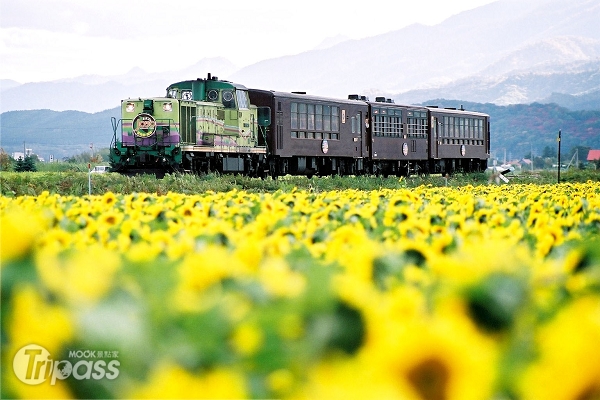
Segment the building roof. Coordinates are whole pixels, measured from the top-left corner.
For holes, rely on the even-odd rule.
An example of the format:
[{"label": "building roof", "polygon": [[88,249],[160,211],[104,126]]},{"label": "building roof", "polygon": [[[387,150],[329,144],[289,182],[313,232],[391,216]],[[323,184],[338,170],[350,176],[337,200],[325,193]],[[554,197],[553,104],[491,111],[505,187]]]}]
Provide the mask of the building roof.
[{"label": "building roof", "polygon": [[600,150],[589,150],[588,156],[587,157],[587,161],[591,161],[600,160]]}]

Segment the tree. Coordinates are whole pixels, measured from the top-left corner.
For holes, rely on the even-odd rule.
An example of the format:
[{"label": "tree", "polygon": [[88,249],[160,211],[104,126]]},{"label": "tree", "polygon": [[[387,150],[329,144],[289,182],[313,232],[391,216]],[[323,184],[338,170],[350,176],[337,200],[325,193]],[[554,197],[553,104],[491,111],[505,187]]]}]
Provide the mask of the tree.
[{"label": "tree", "polygon": [[10,156],[5,152],[3,148],[0,148],[0,170],[3,171],[7,171],[11,169],[12,165],[12,160]]},{"label": "tree", "polygon": [[557,153],[557,151],[556,149],[549,146],[545,146],[543,152],[542,157],[545,158],[551,158],[556,157]]},{"label": "tree", "polygon": [[33,171],[33,172],[37,171],[36,163],[35,160],[35,156],[30,155],[25,157],[25,159],[24,160],[21,156],[16,162],[15,167],[15,171],[18,172]]}]

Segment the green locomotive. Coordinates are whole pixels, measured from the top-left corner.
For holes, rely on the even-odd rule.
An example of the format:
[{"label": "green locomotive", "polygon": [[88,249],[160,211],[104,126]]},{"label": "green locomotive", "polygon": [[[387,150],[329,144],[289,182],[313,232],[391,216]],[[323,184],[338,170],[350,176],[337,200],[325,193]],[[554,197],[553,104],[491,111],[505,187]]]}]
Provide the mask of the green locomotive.
[{"label": "green locomotive", "polygon": [[124,173],[151,172],[160,173],[185,170],[197,173],[220,172],[242,173],[253,176],[261,176],[265,173],[267,152],[265,127],[270,125],[270,110],[266,107],[258,108],[250,104],[248,92],[244,86],[221,80],[208,74],[206,79],[189,80],[171,84],[167,89],[166,97],[156,98],[140,98],[123,100],[121,106],[121,120],[113,119],[113,138],[110,149],[110,163],[113,171]]}]

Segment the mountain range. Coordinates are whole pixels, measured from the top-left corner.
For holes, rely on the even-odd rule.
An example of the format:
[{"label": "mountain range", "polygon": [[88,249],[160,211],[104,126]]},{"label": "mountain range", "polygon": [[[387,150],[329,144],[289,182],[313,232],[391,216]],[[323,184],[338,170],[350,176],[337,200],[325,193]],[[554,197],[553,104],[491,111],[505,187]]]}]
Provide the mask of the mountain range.
[{"label": "mountain range", "polygon": [[[193,66],[162,73],[147,73],[138,67],[121,76],[85,76],[50,82],[21,83],[4,80],[0,81],[1,111],[49,109],[54,111],[75,110],[91,113],[112,109],[120,104],[121,99],[132,97],[162,96],[170,82],[205,77],[208,72],[219,77],[251,87],[285,91],[300,91],[329,97],[344,98],[350,93],[391,98],[398,103],[425,103],[433,99],[460,99],[465,102],[490,103],[500,106],[515,104],[554,103],[573,110],[600,110],[600,29],[596,26],[600,18],[600,2],[596,0],[501,0],[456,15],[435,26],[416,25],[359,40],[350,40],[340,37],[326,39],[314,50],[294,55],[265,60],[239,69],[226,58],[200,58]],[[6,130],[4,113],[2,115],[2,131]]]}]

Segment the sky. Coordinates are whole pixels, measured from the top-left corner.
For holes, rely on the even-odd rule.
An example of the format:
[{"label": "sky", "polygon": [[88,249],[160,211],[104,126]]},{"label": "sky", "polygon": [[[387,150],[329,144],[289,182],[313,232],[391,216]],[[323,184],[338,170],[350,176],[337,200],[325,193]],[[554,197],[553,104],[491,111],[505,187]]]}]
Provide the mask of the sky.
[{"label": "sky", "polygon": [[351,39],[360,39],[394,31],[415,23],[435,25],[458,13],[490,3],[496,0],[387,0],[365,1],[311,0],[294,1],[284,0],[262,0],[252,1],[230,0],[207,1],[199,0],[0,0],[0,79],[10,79],[21,83],[47,81],[90,75],[121,75],[137,66],[148,72],[176,71],[190,66],[205,58],[224,57],[240,68],[266,59],[301,53],[315,48],[330,37],[342,36]]}]

